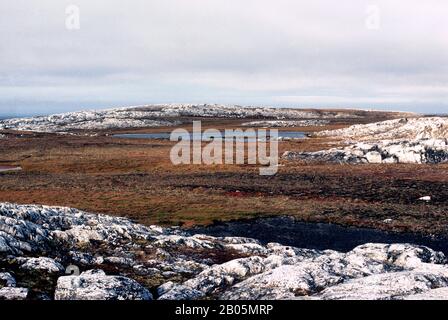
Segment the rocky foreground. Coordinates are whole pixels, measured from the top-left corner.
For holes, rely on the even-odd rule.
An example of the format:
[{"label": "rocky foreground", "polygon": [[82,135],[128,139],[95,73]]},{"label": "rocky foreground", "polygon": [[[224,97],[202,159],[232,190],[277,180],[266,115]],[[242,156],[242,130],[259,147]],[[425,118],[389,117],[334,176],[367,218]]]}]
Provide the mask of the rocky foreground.
[{"label": "rocky foreground", "polygon": [[80,130],[103,130],[156,127],[163,126],[174,126],[181,123],[176,119],[180,117],[223,118],[244,119],[244,118],[285,120],[292,119],[321,119],[364,118],[374,114],[380,116],[397,117],[406,113],[396,113],[374,112],[358,110],[337,110],[333,111],[315,110],[286,109],[267,107],[246,107],[234,105],[200,104],[164,104],[110,109],[105,110],[72,112],[45,116],[0,120],[0,130],[11,130],[41,132],[66,132]]},{"label": "rocky foreground", "polygon": [[190,235],[175,228],[146,227],[122,218],[91,214],[69,208],[38,206],[26,206],[2,203],[0,207],[0,299],[46,299],[69,300],[102,299],[131,299],[140,300],[163,299],[448,299],[448,270],[447,259],[443,254],[424,247],[407,244],[365,244],[345,253],[328,250],[322,251],[294,248],[275,243],[264,245],[253,239],[233,237],[219,238],[201,235]]},{"label": "rocky foreground", "polygon": [[343,140],[344,147],[340,147],[314,152],[286,152],[282,157],[289,160],[319,161],[341,163],[413,163],[420,164],[424,163],[435,164],[448,162],[448,118],[433,117],[431,118],[415,118],[409,119],[405,118],[363,125],[355,125],[348,128],[330,131],[323,131],[315,135],[319,137],[330,137]]}]

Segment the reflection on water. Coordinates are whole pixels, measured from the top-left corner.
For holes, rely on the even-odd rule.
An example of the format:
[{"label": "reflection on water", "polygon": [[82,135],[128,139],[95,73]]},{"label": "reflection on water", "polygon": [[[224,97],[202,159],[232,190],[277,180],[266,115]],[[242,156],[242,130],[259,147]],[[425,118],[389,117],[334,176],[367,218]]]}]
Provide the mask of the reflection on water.
[{"label": "reflection on water", "polygon": [[17,171],[21,171],[22,169],[21,167],[17,167],[5,166],[0,166],[0,172],[6,172]]},{"label": "reflection on water", "polygon": [[[130,134],[116,134],[112,136],[116,138],[141,139],[161,139],[166,140],[170,139],[171,132],[163,132],[159,133],[152,133]],[[211,133],[204,132],[203,134],[197,133],[191,134],[178,135],[180,140],[181,139],[185,140],[189,138],[193,141],[201,141],[199,140],[209,141],[214,138],[222,138],[220,137],[216,137]],[[293,131],[279,131],[278,135],[280,139],[301,139],[306,137],[305,133],[301,132]],[[247,137],[245,133],[237,131],[233,133],[237,140],[254,141],[256,140],[256,136],[251,137]],[[269,137],[269,132],[267,132],[267,136]]]}]

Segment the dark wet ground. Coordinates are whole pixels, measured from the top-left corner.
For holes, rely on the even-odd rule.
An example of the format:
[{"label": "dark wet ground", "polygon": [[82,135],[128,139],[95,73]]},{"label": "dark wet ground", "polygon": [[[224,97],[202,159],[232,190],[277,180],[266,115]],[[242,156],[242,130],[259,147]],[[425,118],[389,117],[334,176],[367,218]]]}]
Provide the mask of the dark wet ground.
[{"label": "dark wet ground", "polygon": [[276,217],[242,221],[235,221],[223,223],[219,223],[206,227],[192,229],[191,232],[205,234],[215,236],[238,236],[258,239],[262,243],[276,242],[286,245],[302,248],[316,249],[320,250],[329,249],[345,252],[349,251],[359,245],[366,243],[409,243],[427,246],[435,250],[444,252],[448,256],[448,236],[442,236],[433,237],[410,233],[396,233],[386,232],[374,229],[349,227],[345,227],[333,224],[315,223],[300,222],[288,217]]}]

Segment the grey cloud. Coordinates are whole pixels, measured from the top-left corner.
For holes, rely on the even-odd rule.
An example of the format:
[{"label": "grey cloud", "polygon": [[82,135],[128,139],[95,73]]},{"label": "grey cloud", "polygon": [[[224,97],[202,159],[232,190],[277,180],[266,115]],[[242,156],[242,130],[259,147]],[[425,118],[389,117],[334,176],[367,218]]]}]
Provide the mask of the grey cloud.
[{"label": "grey cloud", "polygon": [[[396,108],[444,111],[446,107],[448,80],[448,22],[445,17],[448,7],[446,1],[367,1],[351,0],[336,2],[329,0],[297,1],[175,0],[135,0],[125,4],[119,0],[75,1],[17,0],[0,3],[0,9],[4,16],[0,22],[0,113],[9,106],[45,111],[45,107],[64,110],[80,107],[87,101],[94,106],[106,104],[118,105],[140,101],[144,103],[170,102],[230,102],[250,104],[262,104],[331,106]],[[81,28],[78,32],[65,30],[65,7],[69,4],[78,5],[81,11]],[[381,26],[379,30],[365,29],[366,7],[375,3],[381,9]]]}]

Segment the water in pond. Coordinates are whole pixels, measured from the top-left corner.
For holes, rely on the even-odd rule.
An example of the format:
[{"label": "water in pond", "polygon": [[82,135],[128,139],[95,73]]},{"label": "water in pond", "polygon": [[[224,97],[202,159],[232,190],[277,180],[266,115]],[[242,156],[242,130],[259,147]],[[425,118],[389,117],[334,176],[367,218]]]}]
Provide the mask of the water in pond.
[{"label": "water in pond", "polygon": [[0,172],[6,172],[17,171],[21,171],[22,169],[21,167],[17,167],[5,166],[0,166]]},{"label": "water in pond", "polygon": [[196,228],[189,230],[193,234],[197,233],[215,236],[234,236],[247,237],[257,239],[262,243],[277,242],[282,244],[301,248],[316,249],[321,250],[330,249],[345,252],[349,251],[359,245],[367,243],[409,243],[427,246],[434,250],[441,251],[448,255],[448,237],[429,237],[411,233],[394,233],[365,228],[345,227],[332,224],[300,222],[288,217],[275,217],[250,220],[219,223],[206,227]]},{"label": "water in pond", "polygon": [[[150,133],[128,134],[116,134],[112,136],[116,138],[141,139],[158,139],[169,140],[171,133],[169,132],[162,132],[158,133]],[[192,134],[180,135],[181,138],[185,140],[185,139],[189,138],[194,141],[205,140],[209,140],[213,138],[213,134],[210,134],[205,132],[201,134],[197,133]],[[306,136],[304,132],[292,131],[279,131],[278,136],[282,139],[286,138],[295,139],[300,138],[305,138]],[[244,133],[240,132],[235,132],[234,135],[237,139],[245,139],[249,141],[254,140],[256,138],[245,138]],[[269,135],[269,131],[267,134]]]}]

